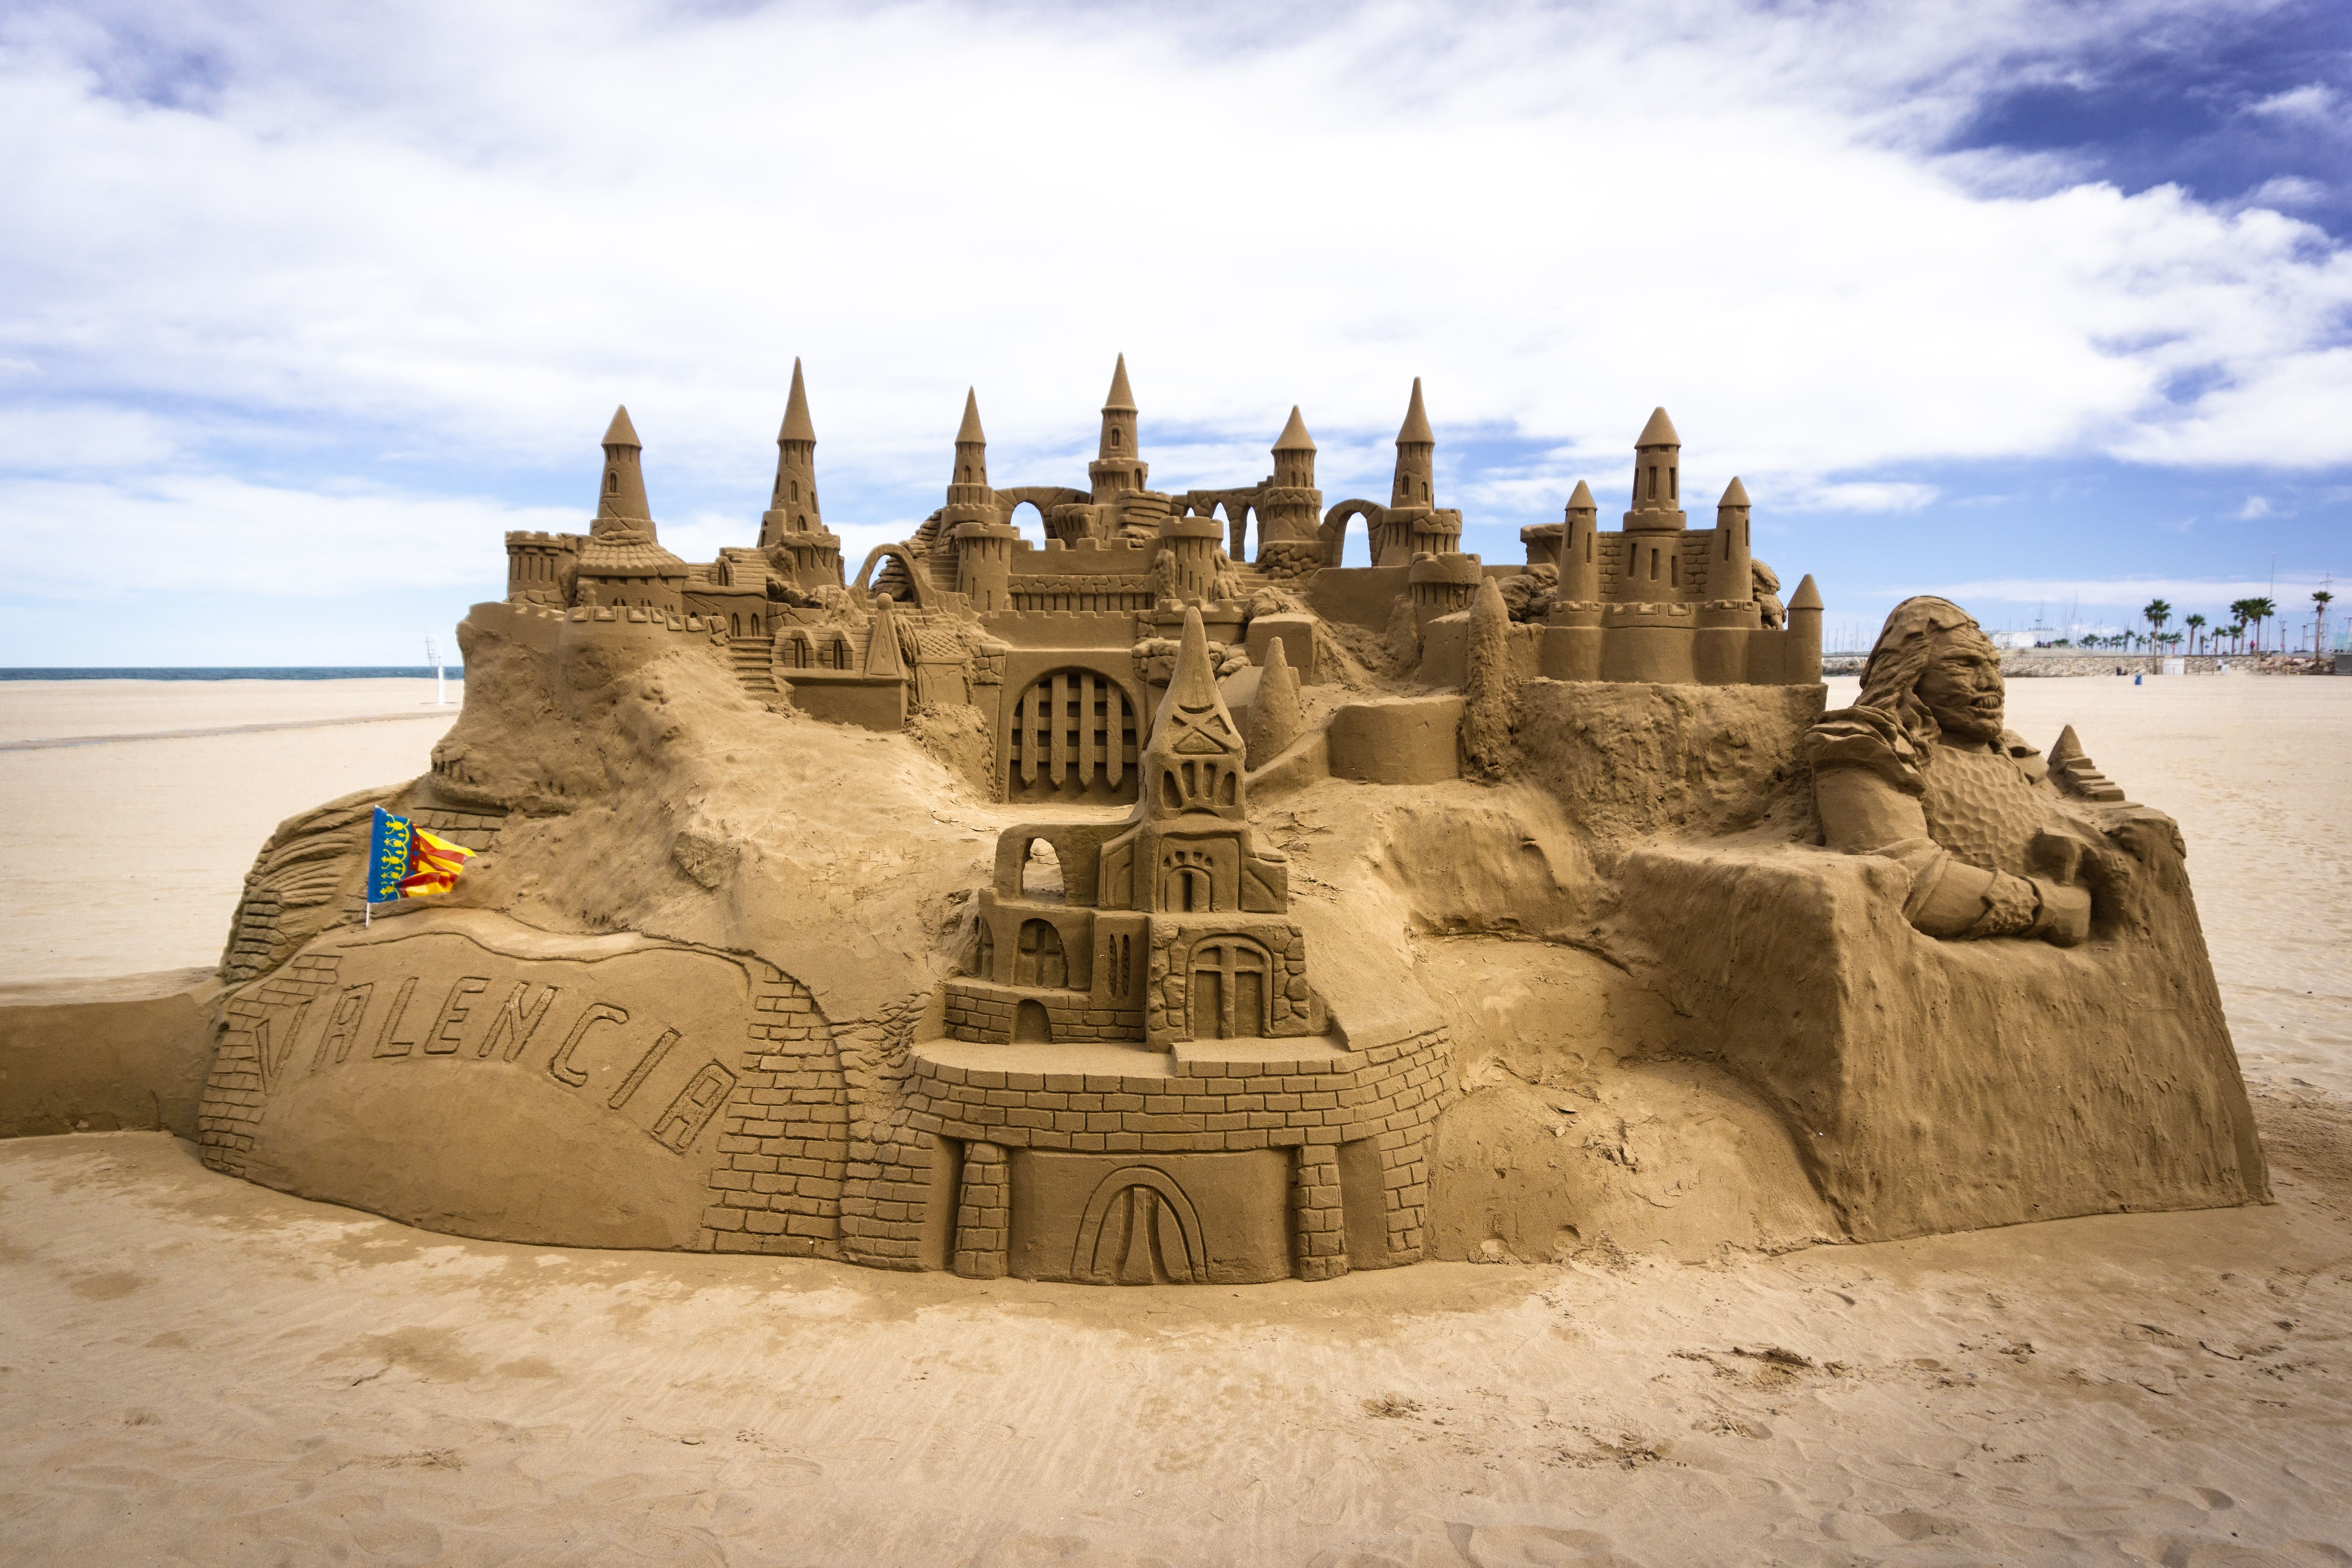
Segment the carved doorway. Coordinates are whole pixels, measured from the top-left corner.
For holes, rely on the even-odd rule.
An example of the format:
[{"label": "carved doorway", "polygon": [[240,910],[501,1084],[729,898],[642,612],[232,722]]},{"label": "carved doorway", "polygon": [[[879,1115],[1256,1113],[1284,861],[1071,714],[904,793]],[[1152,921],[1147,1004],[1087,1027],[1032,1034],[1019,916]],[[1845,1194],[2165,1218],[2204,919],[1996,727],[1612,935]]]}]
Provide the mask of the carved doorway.
[{"label": "carved doorway", "polygon": [[1265,950],[1242,938],[1221,938],[1202,943],[1193,950],[1188,990],[1191,1032],[1193,1039],[1222,1039],[1265,1036],[1268,1027],[1268,991],[1272,966]]},{"label": "carved doorway", "polygon": [[1095,671],[1069,668],[1043,675],[1022,693],[1014,706],[1005,755],[1004,794],[1007,800],[1089,801],[1113,805],[1137,799],[1139,740],[1143,725],[1133,702],[1118,682]]},{"label": "carved doorway", "polygon": [[1072,1279],[1086,1282],[1120,1284],[1185,1284],[1207,1282],[1207,1258],[1196,1208],[1171,1176],[1150,1165],[1135,1165],[1114,1171],[1098,1184],[1082,1218],[1072,1262]]}]

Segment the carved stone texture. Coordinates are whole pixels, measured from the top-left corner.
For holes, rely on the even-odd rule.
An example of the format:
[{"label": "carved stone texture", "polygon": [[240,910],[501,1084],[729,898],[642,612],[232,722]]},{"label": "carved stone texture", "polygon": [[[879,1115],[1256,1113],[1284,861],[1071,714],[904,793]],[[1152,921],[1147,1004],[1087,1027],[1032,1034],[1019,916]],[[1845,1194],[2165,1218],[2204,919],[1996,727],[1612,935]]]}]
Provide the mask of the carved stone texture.
[{"label": "carved stone texture", "polygon": [[834,1254],[846,1140],[846,1091],[828,1032],[801,987],[761,962],[634,937],[557,938],[483,910],[419,910],[318,938],[275,975],[235,992],[198,1121],[205,1162],[271,1186],[461,1235],[591,1246]]}]

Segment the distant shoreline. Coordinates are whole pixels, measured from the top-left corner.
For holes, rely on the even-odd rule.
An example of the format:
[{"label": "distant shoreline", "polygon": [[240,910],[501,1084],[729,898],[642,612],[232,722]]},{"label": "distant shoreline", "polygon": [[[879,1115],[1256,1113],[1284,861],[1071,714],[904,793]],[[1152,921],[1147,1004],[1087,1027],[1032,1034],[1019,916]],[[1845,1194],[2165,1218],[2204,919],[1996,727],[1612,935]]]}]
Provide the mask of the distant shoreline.
[{"label": "distant shoreline", "polygon": [[[432,667],[119,667],[0,668],[0,680],[93,680],[209,681],[247,679],[278,680],[324,680],[376,679],[433,679],[436,673]],[[443,672],[450,681],[464,679],[462,667],[450,666]]]}]

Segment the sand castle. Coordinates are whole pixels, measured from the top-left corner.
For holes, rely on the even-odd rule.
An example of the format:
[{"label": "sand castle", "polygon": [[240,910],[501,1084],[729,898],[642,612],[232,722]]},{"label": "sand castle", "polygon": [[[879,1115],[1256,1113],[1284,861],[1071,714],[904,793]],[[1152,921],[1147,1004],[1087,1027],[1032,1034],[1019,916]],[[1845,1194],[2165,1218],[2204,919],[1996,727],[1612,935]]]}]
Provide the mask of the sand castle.
[{"label": "sand castle", "polygon": [[[1708,531],[1686,526],[1679,437],[1663,408],[1641,430],[1622,530],[1602,531],[1585,483],[1510,566],[1461,552],[1462,513],[1438,503],[1432,426],[1413,384],[1388,500],[1323,503],[1306,422],[1294,407],[1255,486],[1154,492],[1122,359],[1084,487],[992,485],[977,397],[966,397],[940,510],[850,573],[819,509],[814,426],[797,364],[757,542],[690,564],[661,547],[633,423],[616,413],[588,532],[509,534],[509,595],[467,616],[466,710],[421,779],[330,804],[282,826],[255,864],[223,963],[227,991],[198,1126],[215,1168],[457,1234],[562,1244],[767,1252],[968,1275],[1114,1283],[1255,1282],[1411,1263],[1879,1238],[2114,1209],[2262,1202],[2266,1181],[2172,826],[2100,775],[2070,730],[2046,759],[2000,727],[1998,666],[1957,605],[1914,599],[1891,616],[1857,707],[1825,716],[1812,579],[1780,605],[1734,478]],[[485,852],[454,893],[360,920],[362,825],[379,803]],[[1366,529],[1372,565],[1340,564],[1349,523]]]}]

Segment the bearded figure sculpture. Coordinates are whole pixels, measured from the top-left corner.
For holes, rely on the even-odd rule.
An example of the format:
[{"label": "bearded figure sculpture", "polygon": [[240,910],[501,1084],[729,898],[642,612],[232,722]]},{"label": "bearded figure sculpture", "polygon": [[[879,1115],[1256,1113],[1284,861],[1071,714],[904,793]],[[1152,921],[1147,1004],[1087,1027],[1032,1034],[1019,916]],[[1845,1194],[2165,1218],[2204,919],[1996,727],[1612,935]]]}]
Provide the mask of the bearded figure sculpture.
[{"label": "bearded figure sculpture", "polygon": [[2089,936],[2095,899],[2128,871],[2106,838],[2129,825],[2179,837],[2168,818],[2137,806],[2098,807],[2094,802],[2122,797],[2090,771],[2068,731],[2055,750],[2074,793],[2059,787],[2051,761],[2004,726],[2004,690],[1999,652],[1966,611],[1947,599],[1920,595],[1892,611],[1865,666],[1859,702],[1824,716],[1805,737],[1824,841],[1832,849],[1894,858],[1911,879],[1904,911],[1916,930],[1940,939],[2026,936],[2072,947]]}]

